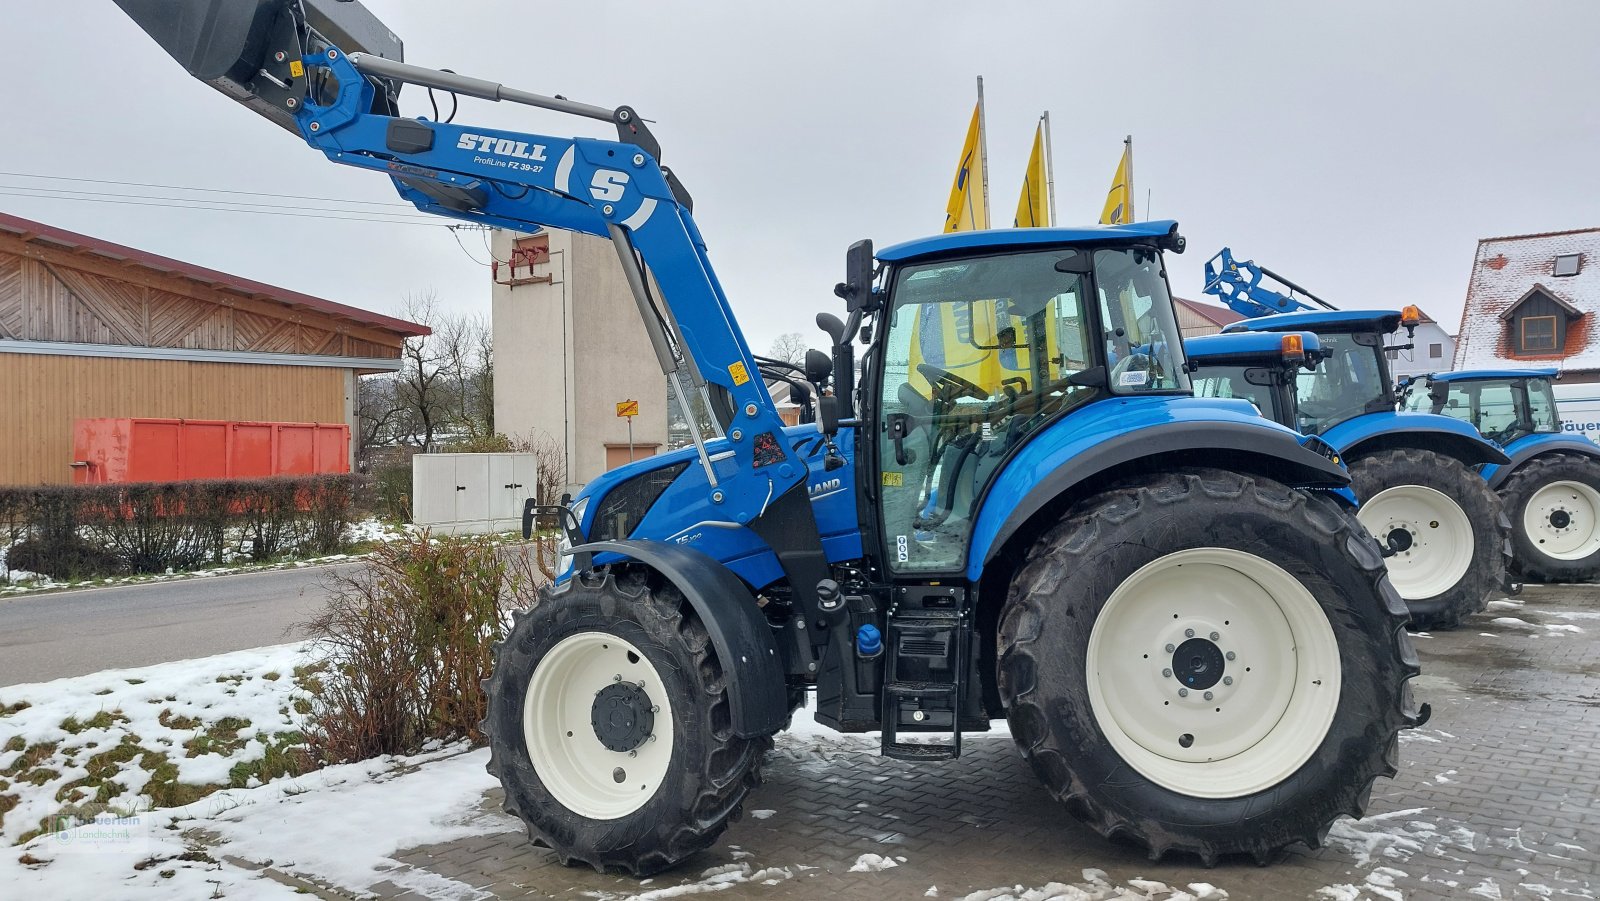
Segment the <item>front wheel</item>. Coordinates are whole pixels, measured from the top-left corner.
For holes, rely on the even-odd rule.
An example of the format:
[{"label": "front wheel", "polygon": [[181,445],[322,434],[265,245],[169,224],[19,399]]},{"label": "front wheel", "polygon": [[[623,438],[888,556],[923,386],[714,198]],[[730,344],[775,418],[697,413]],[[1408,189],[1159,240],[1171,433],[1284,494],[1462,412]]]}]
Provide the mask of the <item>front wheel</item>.
[{"label": "front wheel", "polygon": [[746,795],[759,781],[759,766],[771,738],[744,740],[732,735],[727,682],[704,627],[677,589],[669,584],[652,585],[642,573],[582,575],[545,592],[528,612],[519,614],[507,638],[497,646],[494,672],[486,683],[488,711],[484,725],[491,751],[489,771],[499,778],[505,794],[505,809],[525,821],[531,838],[553,848],[565,864],[585,863],[601,871],[626,871],[640,876],[660,871],[709,846],[737,814]]},{"label": "front wheel", "polygon": [[1327,498],[1308,495],[1268,481],[1215,470],[1174,473],[1090,499],[1037,541],[1011,584],[999,626],[1000,686],[1013,736],[1045,785],[1073,813],[1105,836],[1133,838],[1157,859],[1169,851],[1193,852],[1209,865],[1223,854],[1246,853],[1263,862],[1292,842],[1318,845],[1337,816],[1363,814],[1374,779],[1395,774],[1398,731],[1417,722],[1405,681],[1418,672],[1402,602],[1388,583],[1379,549],[1353,517]]},{"label": "front wheel", "polygon": [[1367,454],[1350,463],[1352,485],[1361,503],[1357,516],[1367,529],[1394,552],[1387,561],[1390,578],[1410,611],[1413,629],[1454,629],[1467,616],[1484,610],[1494,593],[1504,588],[1506,567],[1506,526],[1501,501],[1478,473],[1456,458],[1428,450],[1400,448]]},{"label": "front wheel", "polygon": [[1518,469],[1505,484],[1501,493],[1513,525],[1513,538],[1517,563],[1524,577],[1549,582],[1586,582],[1600,575],[1600,460],[1568,454],[1554,454],[1533,459]]}]

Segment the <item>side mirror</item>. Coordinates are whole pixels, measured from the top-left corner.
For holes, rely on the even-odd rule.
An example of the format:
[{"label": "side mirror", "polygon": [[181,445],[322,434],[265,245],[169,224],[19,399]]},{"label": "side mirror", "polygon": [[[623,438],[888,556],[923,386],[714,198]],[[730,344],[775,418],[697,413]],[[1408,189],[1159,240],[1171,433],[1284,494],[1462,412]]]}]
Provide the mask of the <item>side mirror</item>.
[{"label": "side mirror", "polygon": [[838,398],[831,396],[824,396],[817,400],[818,422],[820,430],[823,434],[831,436],[839,432],[840,424]]},{"label": "side mirror", "polygon": [[815,324],[831,338],[831,346],[837,346],[844,343],[845,323],[832,313],[822,312],[816,315]]},{"label": "side mirror", "polygon": [[816,349],[809,349],[806,354],[804,366],[807,380],[820,388],[824,386],[833,373],[833,361],[829,355]]},{"label": "side mirror", "polygon": [[876,300],[872,291],[875,272],[875,260],[872,240],[862,240],[850,245],[846,255],[846,281],[835,286],[835,294],[846,301],[848,311],[852,313],[859,311],[869,312],[876,308]]}]

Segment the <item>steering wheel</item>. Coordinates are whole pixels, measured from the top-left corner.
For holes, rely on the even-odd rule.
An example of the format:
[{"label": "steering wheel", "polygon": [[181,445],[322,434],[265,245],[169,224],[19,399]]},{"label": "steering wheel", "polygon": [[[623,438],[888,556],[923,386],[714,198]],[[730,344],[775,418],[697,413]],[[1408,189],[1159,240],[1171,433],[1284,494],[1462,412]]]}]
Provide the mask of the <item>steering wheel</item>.
[{"label": "steering wheel", "polygon": [[917,370],[931,385],[948,393],[951,399],[964,396],[982,401],[989,399],[989,394],[975,384],[948,371],[925,363],[917,363]]}]

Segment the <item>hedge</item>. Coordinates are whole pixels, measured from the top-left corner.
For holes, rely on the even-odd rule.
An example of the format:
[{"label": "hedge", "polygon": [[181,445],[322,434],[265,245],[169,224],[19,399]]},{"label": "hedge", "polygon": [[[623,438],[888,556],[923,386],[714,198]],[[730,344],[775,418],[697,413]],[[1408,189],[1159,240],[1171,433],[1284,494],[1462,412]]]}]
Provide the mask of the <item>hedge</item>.
[{"label": "hedge", "polygon": [[361,476],[341,474],[253,479],[0,488],[0,541],[11,546],[5,563],[9,569],[35,572],[58,580],[186,570],[242,558],[254,561],[331,554],[343,550],[346,528],[353,520]]}]

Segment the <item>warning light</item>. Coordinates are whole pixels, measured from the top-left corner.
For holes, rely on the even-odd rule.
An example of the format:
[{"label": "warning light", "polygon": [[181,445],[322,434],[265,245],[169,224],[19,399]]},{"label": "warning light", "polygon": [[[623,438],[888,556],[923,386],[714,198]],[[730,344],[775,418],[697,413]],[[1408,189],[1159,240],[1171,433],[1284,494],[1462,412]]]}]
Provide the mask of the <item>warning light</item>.
[{"label": "warning light", "polygon": [[1283,359],[1287,362],[1297,364],[1305,361],[1305,353],[1302,335],[1292,333],[1283,335],[1281,341],[1281,351]]},{"label": "warning light", "polygon": [[1415,305],[1408,305],[1403,308],[1401,315],[1401,324],[1408,329],[1413,329],[1421,323],[1422,315],[1420,308]]}]

